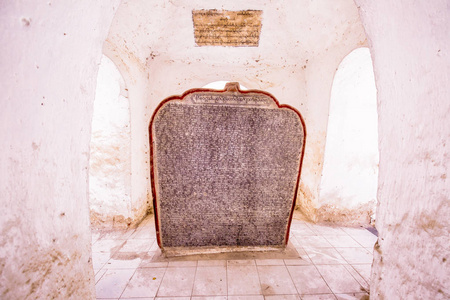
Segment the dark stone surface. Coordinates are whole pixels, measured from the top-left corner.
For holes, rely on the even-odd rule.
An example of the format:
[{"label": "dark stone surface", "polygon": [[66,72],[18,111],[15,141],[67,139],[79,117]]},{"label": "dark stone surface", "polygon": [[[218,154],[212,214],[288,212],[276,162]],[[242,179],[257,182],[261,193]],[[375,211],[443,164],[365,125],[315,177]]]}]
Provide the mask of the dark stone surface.
[{"label": "dark stone surface", "polygon": [[296,112],[288,108],[279,108],[265,101],[273,101],[268,96],[262,95],[262,105],[257,106],[255,101],[247,101],[242,105],[236,105],[236,92],[227,101],[226,93],[213,104],[199,103],[192,96],[190,101],[169,100],[157,112],[152,122],[153,138],[153,157],[158,217],[161,247],[221,246],[284,246],[287,229],[299,172],[304,131],[300,118]]}]

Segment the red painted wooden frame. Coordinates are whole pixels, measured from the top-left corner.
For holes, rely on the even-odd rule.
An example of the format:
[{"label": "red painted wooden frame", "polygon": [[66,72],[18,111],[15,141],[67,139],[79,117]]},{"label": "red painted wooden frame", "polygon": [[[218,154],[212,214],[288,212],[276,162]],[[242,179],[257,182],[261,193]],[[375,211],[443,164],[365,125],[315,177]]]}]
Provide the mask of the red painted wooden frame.
[{"label": "red painted wooden frame", "polygon": [[228,83],[223,90],[208,89],[202,88],[191,89],[185,92],[180,96],[172,96],[165,99],[158,105],[153,114],[150,121],[149,128],[150,158],[151,182],[153,206],[155,217],[155,226],[158,246],[161,248],[161,240],[159,224],[159,219],[156,194],[156,187],[154,177],[154,161],[153,156],[154,152],[153,145],[153,138],[152,127],[154,119],[159,109],[165,104],[170,101],[176,100],[181,101],[187,96],[194,93],[212,92],[218,94],[230,92],[238,92],[242,94],[256,93],[268,96],[274,101],[279,108],[287,108],[292,110],[298,115],[303,127],[303,134],[302,149],[299,166],[299,171],[297,177],[296,185],[290,213],[288,223],[285,240],[285,245],[288,244],[290,228],[298,192],[305,147],[306,135],[306,128],[304,120],[299,111],[289,105],[283,104],[280,105],[278,101],[274,96],[267,92],[259,90],[240,90],[238,85],[237,89],[230,88],[236,83]]}]

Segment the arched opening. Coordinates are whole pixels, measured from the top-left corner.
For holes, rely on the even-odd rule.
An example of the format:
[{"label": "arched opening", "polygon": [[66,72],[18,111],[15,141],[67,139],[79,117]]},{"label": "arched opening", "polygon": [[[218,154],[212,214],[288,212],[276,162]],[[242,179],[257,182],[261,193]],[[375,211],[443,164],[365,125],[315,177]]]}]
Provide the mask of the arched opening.
[{"label": "arched opening", "polygon": [[89,175],[89,195],[91,223],[93,227],[126,227],[132,218],[131,211],[131,189],[130,174],[131,170],[130,157],[131,153],[130,144],[131,140],[130,121],[130,108],[124,81],[117,67],[107,56],[103,55],[98,73],[93,115],[90,148]]},{"label": "arched opening", "polygon": [[[215,81],[207,84],[202,87],[203,88],[212,89],[223,90],[225,87],[226,83],[231,82],[229,81],[221,80],[219,81]],[[240,89],[243,90],[248,90],[248,88],[240,84]]]},{"label": "arched opening", "polygon": [[320,192],[320,199],[322,206],[327,208],[326,212],[330,220],[343,221],[350,223],[367,223],[374,220],[377,195],[378,177],[378,133],[376,89],[371,57],[368,48],[359,48],[354,50],[344,58],[335,74],[331,94],[328,125],[322,177]]}]

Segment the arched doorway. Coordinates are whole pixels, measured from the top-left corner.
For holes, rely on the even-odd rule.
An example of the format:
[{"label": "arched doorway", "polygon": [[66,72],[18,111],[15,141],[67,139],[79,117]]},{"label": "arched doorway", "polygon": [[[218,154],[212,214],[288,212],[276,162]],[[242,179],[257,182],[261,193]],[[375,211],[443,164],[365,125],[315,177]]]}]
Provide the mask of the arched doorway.
[{"label": "arched doorway", "polygon": [[343,59],[335,75],[331,94],[327,134],[322,178],[320,190],[320,198],[322,203],[336,210],[335,218],[345,218],[345,222],[356,222],[373,221],[377,197],[378,175],[378,132],[376,90],[371,57],[368,48],[359,48],[354,50]]},{"label": "arched doorway", "polygon": [[130,162],[131,148],[130,112],[125,83],[117,67],[107,56],[103,55],[99,69],[97,80],[97,87],[95,96],[90,147],[89,176],[89,191],[91,224],[95,227],[126,227],[131,217],[131,182],[130,178],[131,166]]}]

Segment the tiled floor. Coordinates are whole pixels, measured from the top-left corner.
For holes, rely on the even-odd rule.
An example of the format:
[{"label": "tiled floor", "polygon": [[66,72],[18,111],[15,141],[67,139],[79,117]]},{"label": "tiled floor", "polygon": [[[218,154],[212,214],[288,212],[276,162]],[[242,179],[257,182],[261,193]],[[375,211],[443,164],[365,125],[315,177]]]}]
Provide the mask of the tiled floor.
[{"label": "tiled floor", "polygon": [[372,249],[377,237],[364,228],[333,227],[311,224],[295,216],[291,227],[290,246],[296,256],[282,259],[265,255],[265,259],[258,259],[258,254],[247,254],[246,259],[217,259],[211,256],[177,259],[157,259],[161,254],[155,240],[155,232],[153,216],[148,216],[136,230],[107,232],[93,232],[93,262],[96,275],[96,285],[97,299],[110,299],[199,300],[230,300],[329,299],[368,299],[368,283],[372,260]]}]

